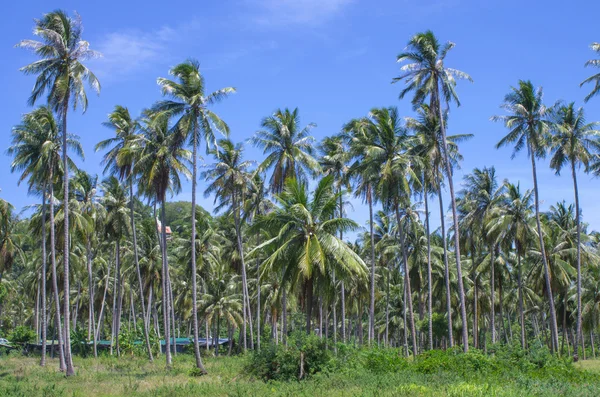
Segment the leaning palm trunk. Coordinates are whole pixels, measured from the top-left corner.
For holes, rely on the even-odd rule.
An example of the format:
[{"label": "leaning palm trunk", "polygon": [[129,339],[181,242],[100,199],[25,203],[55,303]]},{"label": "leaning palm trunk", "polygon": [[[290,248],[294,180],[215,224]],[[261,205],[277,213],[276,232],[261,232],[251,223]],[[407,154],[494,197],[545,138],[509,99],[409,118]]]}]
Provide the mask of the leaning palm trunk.
[{"label": "leaning palm trunk", "polygon": [[192,209],[191,220],[192,224],[191,237],[191,260],[192,282],[192,318],[193,340],[196,367],[199,368],[202,373],[206,373],[204,366],[203,366],[198,338],[199,338],[197,307],[197,280],[196,257],[196,246],[195,242],[196,238],[196,194],[197,172],[197,133],[198,125],[197,120],[194,122],[192,164]]},{"label": "leaning palm trunk", "polygon": [[65,344],[64,348],[65,352],[66,375],[70,376],[75,374],[73,364],[71,351],[70,328],[70,284],[69,256],[70,252],[69,224],[69,176],[68,167],[67,144],[67,120],[69,91],[68,88],[65,97],[64,106],[62,110],[62,125],[63,173],[64,194],[63,198],[64,218],[64,250],[63,254],[64,270],[64,322]]},{"label": "leaning palm trunk", "polygon": [[431,257],[430,230],[429,220],[429,216],[427,188],[425,186],[426,181],[424,176],[423,180],[424,192],[425,214],[425,222],[427,238],[427,266],[428,288],[428,341],[429,349],[432,350],[433,348],[432,314],[432,280]]},{"label": "leaning palm trunk", "polygon": [[[341,296],[340,294],[341,304],[341,327],[342,339],[343,343],[346,343],[345,317],[346,316],[345,303],[345,294],[344,281],[343,278],[340,282],[340,288]],[[337,327],[336,309],[335,302],[335,296],[334,299],[333,311],[334,327],[334,345],[337,341],[337,333],[336,335]],[[340,185],[339,191],[340,199],[339,197],[340,213],[340,218],[344,218],[343,205],[343,198],[341,189]],[[340,241],[343,241],[343,232],[344,231],[340,230]]]},{"label": "leaning palm trunk", "polygon": [[441,186],[438,186],[438,193],[440,209],[440,218],[441,230],[443,245],[444,269],[444,275],[445,281],[447,314],[448,328],[448,345],[451,349],[454,345],[453,340],[452,317],[451,298],[450,281],[448,257],[447,246],[447,240],[444,216],[443,200],[442,195]]},{"label": "leaning palm trunk", "polygon": [[133,242],[134,260],[136,269],[136,273],[139,287],[139,293],[141,309],[142,313],[144,337],[149,360],[152,362],[153,358],[150,341],[148,328],[148,324],[146,320],[146,310],[143,292],[143,282],[140,269],[138,252],[137,247],[137,237],[135,220],[134,215],[134,207],[133,184],[131,178],[129,182],[130,198],[130,213],[132,233]]},{"label": "leaning palm trunk", "polygon": [[493,243],[490,250],[491,255],[490,272],[490,286],[491,296],[490,294],[491,302],[491,307],[490,322],[491,332],[492,344],[496,344],[496,337],[495,314],[495,246]]},{"label": "leaning palm trunk", "polygon": [[466,309],[466,303],[463,282],[460,253],[460,242],[458,218],[457,208],[454,191],[452,167],[449,160],[444,119],[439,92],[439,88],[436,81],[435,94],[437,107],[440,124],[440,128],[444,163],[448,181],[453,218],[454,235],[455,245],[454,250],[457,270],[458,288],[460,303],[462,326],[462,335],[464,352],[468,352],[469,347],[467,318]]},{"label": "leaning palm trunk", "polygon": [[[250,346],[253,350],[253,342],[252,319],[249,302],[247,280],[243,248],[240,217],[238,200],[236,191],[233,195],[234,219],[236,232],[237,246],[240,257],[242,277],[242,282],[244,306],[244,312],[246,313],[244,317],[244,322],[246,322],[250,329]],[[247,349],[246,328],[246,323],[243,327],[244,337],[244,349]]]},{"label": "leaning palm trunk", "polygon": [[522,278],[521,259],[519,243],[515,240],[515,245],[517,257],[518,279],[518,290],[519,310],[519,314],[521,326],[521,336],[520,334],[522,349],[526,349],[525,328],[524,306],[523,301]]},{"label": "leaning palm trunk", "polygon": [[367,189],[367,199],[369,207],[370,236],[371,250],[371,269],[370,292],[369,322],[368,341],[370,345],[374,337],[374,323],[375,289],[375,245],[374,241],[373,218],[373,204],[372,189],[370,183]]},{"label": "leaning palm trunk", "polygon": [[398,230],[402,254],[403,267],[405,273],[407,296],[406,306],[408,307],[409,315],[410,328],[412,340],[413,356],[418,355],[416,333],[415,331],[414,316],[411,287],[410,282],[410,275],[408,265],[407,254],[406,249],[404,232],[398,203],[396,201],[395,205],[395,209],[398,226]]},{"label": "leaning palm trunk", "polygon": [[[578,341],[581,336],[583,342],[582,327],[582,314],[581,291],[581,271],[580,224],[580,215],[579,200],[577,178],[576,173],[576,169],[574,161],[571,161],[572,174],[574,187],[576,216],[577,236],[577,310],[576,330],[574,338],[574,353],[573,357],[574,361],[578,361]],[[585,349],[584,354],[585,356]]]},{"label": "leaning palm trunk", "polygon": [[535,158],[535,153],[530,146],[529,149],[532,165],[532,169],[534,188],[534,195],[536,219],[537,228],[540,247],[540,251],[544,268],[545,282],[548,301],[550,314],[550,327],[553,349],[558,349],[558,335],[556,315],[551,286],[550,274],[546,256],[540,217],[538,188],[536,167]]},{"label": "leaning palm trunk", "polygon": [[91,248],[90,237],[88,236],[86,244],[86,256],[87,264],[89,296],[89,311],[88,322],[89,320],[88,329],[88,339],[92,338],[93,348],[94,357],[97,357],[97,340],[93,331],[95,327],[94,324],[94,287],[92,267],[92,257]]},{"label": "leaning palm trunk", "polygon": [[41,319],[41,331],[42,349],[40,362],[40,366],[45,366],[46,358],[46,347],[47,343],[46,339],[47,331],[47,313],[46,302],[47,258],[46,235],[46,187],[44,186],[42,193],[42,266],[41,287],[42,314]]},{"label": "leaning palm trunk", "polygon": [[59,367],[61,371],[66,370],[66,366],[64,352],[64,348],[63,331],[61,321],[61,315],[59,294],[57,278],[55,239],[55,228],[54,205],[54,189],[51,174],[50,179],[50,204],[49,208],[50,218],[50,238],[51,254],[52,276],[53,291],[55,307],[56,332],[58,340],[59,360]]}]

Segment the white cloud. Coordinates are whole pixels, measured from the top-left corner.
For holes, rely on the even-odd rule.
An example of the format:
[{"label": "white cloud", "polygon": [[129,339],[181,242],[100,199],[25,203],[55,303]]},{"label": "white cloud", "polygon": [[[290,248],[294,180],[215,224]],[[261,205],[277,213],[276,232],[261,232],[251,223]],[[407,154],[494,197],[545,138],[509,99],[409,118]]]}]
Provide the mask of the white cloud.
[{"label": "white cloud", "polygon": [[337,14],[353,0],[262,0],[250,3],[259,10],[259,14],[255,20],[261,24],[268,25],[305,24],[317,24],[323,22]]}]

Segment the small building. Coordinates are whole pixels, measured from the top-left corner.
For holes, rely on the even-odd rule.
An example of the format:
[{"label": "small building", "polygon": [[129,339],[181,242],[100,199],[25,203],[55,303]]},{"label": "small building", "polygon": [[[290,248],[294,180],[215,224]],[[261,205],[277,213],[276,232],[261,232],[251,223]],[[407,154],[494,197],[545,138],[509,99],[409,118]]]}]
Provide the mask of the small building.
[{"label": "small building", "polygon": [[[165,231],[167,240],[171,240],[172,236],[172,231],[170,227],[171,226],[165,226]],[[157,223],[158,231],[159,235],[162,235],[162,224],[158,218],[157,219]]]}]

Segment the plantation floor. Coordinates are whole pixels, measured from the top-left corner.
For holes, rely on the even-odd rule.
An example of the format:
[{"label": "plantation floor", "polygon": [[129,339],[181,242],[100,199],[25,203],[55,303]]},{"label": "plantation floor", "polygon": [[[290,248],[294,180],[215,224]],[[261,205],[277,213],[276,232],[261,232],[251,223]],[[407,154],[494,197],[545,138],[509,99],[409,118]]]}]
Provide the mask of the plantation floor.
[{"label": "plantation floor", "polygon": [[595,372],[599,380],[576,384],[558,379],[540,379],[515,375],[514,379],[474,378],[467,380],[450,372],[441,372],[434,374],[422,374],[410,371],[381,374],[374,374],[364,370],[347,370],[338,373],[320,374],[301,382],[273,382],[267,383],[249,378],[244,372],[245,359],[240,357],[209,358],[205,360],[209,376],[191,377],[188,373],[193,364],[192,357],[188,355],[175,356],[173,368],[166,372],[162,359],[152,364],[142,359],[102,357],[96,360],[75,358],[77,375],[69,379],[57,371],[57,360],[50,360],[45,368],[38,367],[38,358],[13,356],[0,358],[0,396],[44,396],[48,397],[57,396],[166,396],[170,397],[205,396],[365,396],[600,396],[600,361],[585,361],[576,365],[583,370]]}]

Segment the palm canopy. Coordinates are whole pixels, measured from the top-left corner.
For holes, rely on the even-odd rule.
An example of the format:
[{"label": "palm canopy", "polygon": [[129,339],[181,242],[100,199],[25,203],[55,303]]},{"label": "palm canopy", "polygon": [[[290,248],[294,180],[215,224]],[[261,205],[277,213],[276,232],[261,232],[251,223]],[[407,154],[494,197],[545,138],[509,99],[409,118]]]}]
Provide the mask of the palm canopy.
[{"label": "palm canopy", "polygon": [[471,77],[467,74],[458,70],[445,67],[444,63],[448,52],[456,45],[451,42],[441,44],[432,31],[428,31],[414,35],[410,39],[406,49],[397,56],[397,62],[405,64],[400,68],[401,75],[393,79],[393,83],[404,81],[406,85],[399,95],[401,99],[413,90],[415,94],[411,102],[415,109],[423,103],[427,96],[431,96],[433,102],[436,95],[441,93],[442,98],[448,103],[455,101],[460,107],[460,102],[455,89],[457,79],[465,79],[472,81]]},{"label": "palm canopy", "polygon": [[[585,102],[587,102],[593,97],[600,93],[600,73],[597,73],[585,79],[580,85],[580,87],[588,83],[594,83],[594,86],[592,90],[585,98]],[[592,59],[585,62],[585,67],[593,67],[600,68],[600,59]],[[600,43],[595,42],[590,46],[592,50],[600,54]]]},{"label": "palm canopy", "polygon": [[147,196],[154,198],[159,202],[165,202],[167,192],[178,193],[181,189],[181,174],[189,178],[190,174],[188,167],[191,155],[189,151],[183,148],[182,134],[176,128],[169,128],[168,118],[163,115],[149,117],[143,120],[144,124],[141,151],[133,171],[137,175],[140,191]]},{"label": "palm canopy", "polygon": [[96,144],[95,149],[97,151],[109,148],[108,152],[104,156],[102,162],[105,167],[103,172],[112,175],[116,175],[122,180],[129,176],[132,171],[134,163],[134,158],[131,154],[135,152],[135,146],[140,145],[140,136],[138,132],[140,128],[140,124],[138,120],[134,119],[127,108],[117,104],[114,109],[108,116],[108,120],[102,123],[102,125],[113,130],[115,135]]},{"label": "palm canopy", "polygon": [[[61,140],[61,129],[50,107],[42,106],[23,116],[20,124],[14,127],[12,131],[12,144],[6,152],[14,157],[11,167],[12,172],[21,172],[19,183],[27,179],[30,191],[42,188],[46,184],[52,183],[50,177],[57,178],[62,175],[63,164],[60,160]],[[84,156],[83,150],[76,135],[68,134],[67,139],[67,146],[80,157]],[[68,160],[69,168],[77,169],[70,156]]]},{"label": "palm canopy", "polygon": [[209,168],[200,175],[205,179],[210,182],[204,193],[206,197],[215,193],[215,203],[219,203],[215,209],[216,212],[231,204],[231,200],[234,196],[239,197],[245,194],[252,182],[252,176],[249,170],[254,161],[247,161],[243,160],[243,147],[241,143],[235,144],[229,140],[223,139],[218,142],[218,148],[212,150],[217,162],[209,166]]},{"label": "palm canopy", "polygon": [[337,237],[340,230],[344,232],[354,230],[359,226],[350,219],[339,217],[338,206],[339,193],[334,193],[332,176],[328,176],[320,180],[313,194],[309,194],[307,185],[293,179],[287,181],[283,192],[276,196],[278,206],[268,215],[259,217],[253,228],[276,231],[275,237],[258,246],[254,251],[259,251],[263,247],[272,245],[276,248],[263,264],[263,273],[285,266],[285,279],[295,283],[299,276],[303,281],[330,274],[330,266],[339,274],[350,274],[358,278],[366,278],[367,268],[361,258],[344,242]]},{"label": "palm canopy", "polygon": [[349,169],[350,156],[349,149],[345,143],[344,137],[340,135],[334,135],[336,136],[325,137],[321,142],[319,149],[321,153],[319,160],[322,171],[326,175],[334,175],[336,187],[341,188],[342,186],[349,187],[349,182],[347,176]]},{"label": "palm canopy", "polygon": [[554,132],[551,143],[553,152],[550,162],[550,165],[558,174],[566,164],[571,164],[574,166],[583,165],[587,171],[595,154],[600,148],[599,138],[600,136],[600,131],[595,129],[599,124],[595,122],[587,123],[585,117],[584,108],[576,108],[573,102],[566,105],[558,105],[552,115],[552,128]]},{"label": "palm canopy", "polygon": [[40,41],[34,40],[23,40],[17,44],[17,47],[30,49],[42,59],[20,68],[24,73],[38,75],[28,103],[32,106],[48,90],[47,102],[54,111],[61,114],[67,111],[65,105],[70,100],[75,110],[79,104],[83,111],[87,110],[88,100],[83,83],[88,82],[92,89],[99,93],[101,87],[97,78],[82,62],[90,59],[99,57],[100,53],[89,49],[89,43],[81,38],[82,30],[81,19],[77,13],[74,18],[70,18],[63,10],[57,10],[46,14],[40,19],[35,19],[34,35],[40,37]]},{"label": "palm canopy", "polygon": [[315,175],[320,169],[319,161],[314,157],[314,138],[308,134],[316,126],[313,122],[301,129],[298,108],[291,110],[287,109],[278,109],[274,114],[263,119],[261,123],[263,130],[259,131],[249,140],[256,146],[262,149],[267,156],[258,168],[262,171],[273,169],[270,181],[271,192],[278,193],[283,191],[286,179],[294,178],[302,182],[307,181],[307,175]]},{"label": "palm canopy", "polygon": [[129,197],[126,191],[121,185],[116,177],[110,176],[103,181],[101,186],[104,194],[102,199],[103,205],[106,211],[105,230],[108,235],[115,239],[121,238],[130,232],[129,203]]},{"label": "palm canopy", "polygon": [[177,79],[173,80],[161,77],[156,80],[163,94],[171,99],[159,101],[152,107],[152,111],[180,117],[176,123],[182,132],[198,143],[203,135],[207,145],[207,153],[217,144],[215,130],[227,136],[229,135],[229,126],[219,117],[207,107],[226,98],[231,94],[236,92],[235,88],[229,86],[206,95],[205,88],[205,80],[200,71],[200,63],[196,60],[190,59],[185,62],[178,64],[168,72]]},{"label": "palm canopy", "polygon": [[520,80],[518,87],[511,87],[511,91],[505,96],[504,103],[500,106],[510,114],[502,116],[493,116],[490,120],[503,122],[510,132],[498,142],[496,146],[498,148],[514,143],[514,148],[512,158],[525,147],[527,147],[528,155],[538,157],[543,157],[546,153],[550,137],[551,122],[549,121],[550,111],[543,103],[543,89],[540,87],[535,89],[531,81],[526,81]]}]

